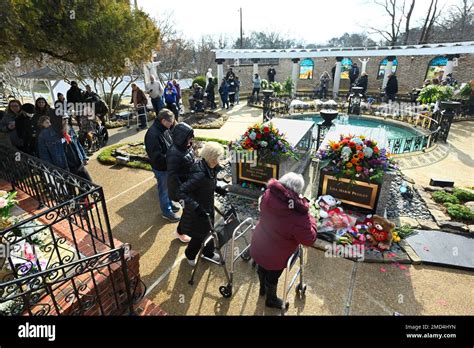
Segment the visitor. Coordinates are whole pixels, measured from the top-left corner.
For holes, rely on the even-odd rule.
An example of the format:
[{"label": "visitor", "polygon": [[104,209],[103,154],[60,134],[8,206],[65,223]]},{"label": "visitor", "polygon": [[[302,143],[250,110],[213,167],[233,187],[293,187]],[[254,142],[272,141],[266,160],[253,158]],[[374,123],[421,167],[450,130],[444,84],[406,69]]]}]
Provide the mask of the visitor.
[{"label": "visitor", "polygon": [[231,77],[235,79],[236,76],[235,73],[234,73],[232,68],[229,68],[229,69],[226,75],[226,80],[229,80]]},{"label": "visitor", "polygon": [[322,99],[326,99],[329,85],[329,83],[331,79],[328,72],[326,71],[324,71],[322,75],[320,77],[320,81],[319,98]]},{"label": "visitor", "polygon": [[[72,108],[71,113],[74,117],[78,125],[80,124],[80,105],[77,105],[84,101],[84,97],[83,92],[78,86],[77,82],[75,81],[71,81],[71,86],[66,95],[67,101],[67,103],[72,103]],[[72,124],[72,118],[68,121]]]},{"label": "visitor", "polygon": [[237,87],[236,85],[235,78],[231,76],[227,81],[227,82],[229,86],[229,98],[230,106],[233,107],[235,103],[235,96]]},{"label": "visitor", "polygon": [[[261,80],[258,73],[257,72],[254,76],[254,78],[252,81],[253,83],[252,98],[253,101],[258,103],[259,101],[259,94],[261,86]],[[254,97],[256,94],[256,100]]]},{"label": "visitor", "polygon": [[[178,114],[181,109],[181,97],[182,99],[181,92],[181,88],[177,80],[173,80],[173,85],[176,90],[177,95],[176,96],[176,103]],[[177,116],[176,118],[178,118]]]},{"label": "visitor", "polygon": [[212,81],[213,77],[212,70],[213,69],[209,68],[207,73],[206,74],[206,79],[207,83],[206,87],[207,89],[207,85],[209,84],[209,79],[211,79]]},{"label": "visitor", "polygon": [[398,92],[398,82],[397,78],[395,74],[389,74],[387,84],[385,88],[386,100],[387,102],[391,101],[395,101],[396,95]]},{"label": "visitor", "polygon": [[97,103],[100,99],[99,95],[93,91],[90,85],[86,85],[86,90],[84,93],[83,97],[85,102],[93,104]]},{"label": "visitor", "polygon": [[213,110],[217,108],[215,100],[215,86],[213,80],[213,78],[209,78],[207,83],[206,92],[205,90],[207,101],[207,105],[211,108],[209,109]]},{"label": "visitor", "polygon": [[172,138],[170,129],[173,125],[175,120],[175,116],[173,112],[167,108],[163,108],[158,114],[152,125],[147,132],[145,136],[145,148],[153,171],[157,182],[158,192],[158,196],[163,219],[173,222],[177,222],[180,220],[173,210],[172,204],[168,195],[168,188],[167,179],[168,179],[166,154],[172,143]]},{"label": "visitor", "polygon": [[142,129],[142,130],[147,128],[147,117],[146,108],[148,101],[146,97],[144,92],[134,83],[131,85],[132,89],[132,93],[131,104],[132,102],[137,113],[138,122],[137,127],[138,125],[138,130]]},{"label": "visitor", "polygon": [[155,114],[158,115],[159,111],[164,107],[163,96],[163,87],[160,81],[157,81],[153,75],[151,75],[150,78],[150,82],[147,86],[146,89],[151,99],[151,102],[155,111]]},{"label": "visitor", "polygon": [[359,70],[359,66],[358,68],[357,63],[353,63],[349,71],[350,87],[349,86],[350,90],[353,86],[353,85],[359,76],[360,71]]},{"label": "visitor", "polygon": [[[54,113],[55,117],[51,116],[50,119],[53,129],[56,129],[60,133],[62,129],[62,121],[63,117],[68,116],[69,114],[68,106],[65,98],[63,94],[61,93],[57,93],[57,99],[54,103],[54,109],[55,107]],[[70,117],[69,116],[68,121],[71,128],[72,126],[72,118]],[[39,126],[37,130],[40,130]]]},{"label": "visitor", "polygon": [[166,107],[167,109],[172,111],[174,113],[176,121],[178,122],[179,114],[177,103],[177,91],[172,82],[168,81],[166,86],[164,90],[164,96]]},{"label": "visitor", "polygon": [[50,117],[46,116],[41,116],[37,124],[41,130],[38,137],[38,152],[41,159],[80,177],[89,181],[93,181],[85,167],[88,163],[88,159],[84,150],[77,138],[75,131],[69,126],[67,116],[63,118],[62,131],[61,135],[51,127]]},{"label": "visitor", "polygon": [[195,83],[193,88],[193,92],[192,99],[190,97],[190,106],[192,111],[195,112],[203,112],[204,110],[203,98],[204,98],[203,88],[197,83]]},{"label": "visitor", "polygon": [[236,88],[235,99],[235,103],[238,105],[240,102],[240,94],[241,82],[238,76],[235,77]]},{"label": "visitor", "polygon": [[368,86],[368,74],[365,72],[363,72],[360,77],[356,80],[355,85],[355,87],[362,87],[363,89],[361,93],[365,98],[366,94]]},{"label": "visitor", "polygon": [[[185,251],[185,253],[188,263],[193,267],[196,263],[196,257],[204,240],[208,236],[211,227],[210,224],[214,225],[214,192],[221,194],[225,194],[225,190],[217,187],[217,174],[219,161],[224,154],[224,149],[220,144],[213,142],[207,142],[200,152],[200,158],[193,164],[187,181],[182,184],[179,188],[179,196],[184,202],[184,208],[180,223],[181,233],[188,235],[191,239]],[[203,255],[217,262],[221,261],[219,255],[214,252],[214,244],[212,240],[205,245]]]},{"label": "visitor", "polygon": [[[168,194],[171,201],[177,202],[180,200],[179,195],[179,188],[187,180],[195,160],[195,156],[192,147],[192,142],[194,138],[194,132],[192,127],[185,123],[179,123],[173,127],[172,134],[172,138],[173,142],[166,154],[166,161],[168,176],[167,186],[168,188]],[[177,227],[176,236],[181,242],[186,243],[190,242],[190,237],[181,232],[180,222]],[[179,205],[173,205],[177,207],[179,211]]]},{"label": "visitor", "polygon": [[275,82],[276,71],[273,66],[270,66],[270,67],[267,73],[269,83],[274,82]]},{"label": "visitor", "polygon": [[220,85],[219,89],[219,93],[221,98],[222,104],[222,108],[230,109],[229,108],[229,86],[227,83],[226,79],[222,79],[221,85]]},{"label": "visitor", "polygon": [[16,127],[18,135],[23,141],[23,151],[31,155],[38,157],[37,148],[37,138],[39,133],[38,124],[39,117],[35,113],[35,107],[32,103],[27,103],[22,105],[23,114],[18,117],[16,123]]},{"label": "visitor", "polygon": [[252,235],[250,254],[256,264],[260,283],[260,296],[266,295],[266,307],[283,309],[283,301],[277,295],[278,279],[286,267],[288,259],[294,254],[300,244],[307,246],[313,245],[317,237],[316,220],[309,214],[309,202],[301,196],[305,182],[301,175],[290,172],[286,174],[279,180],[271,179],[261,199],[260,208],[260,218]]},{"label": "visitor", "polygon": [[21,108],[23,106],[19,100],[10,100],[4,115],[0,121],[0,144],[10,148],[16,149],[23,150],[24,143],[22,139],[20,138],[16,128],[16,125],[18,118],[23,117],[24,113]]}]

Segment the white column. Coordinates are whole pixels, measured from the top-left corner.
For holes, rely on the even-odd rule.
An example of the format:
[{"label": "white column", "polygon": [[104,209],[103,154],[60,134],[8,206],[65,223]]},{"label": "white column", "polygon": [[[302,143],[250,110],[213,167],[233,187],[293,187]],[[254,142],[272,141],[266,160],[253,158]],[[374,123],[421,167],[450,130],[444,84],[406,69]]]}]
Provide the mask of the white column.
[{"label": "white column", "polygon": [[298,77],[299,69],[299,63],[300,59],[299,58],[295,58],[293,59],[292,60],[293,64],[292,69],[292,79],[294,86],[293,94],[294,96],[297,90]]},{"label": "white column", "polygon": [[342,57],[337,57],[336,60],[336,67],[334,76],[333,89],[333,98],[335,99],[337,98],[340,86],[340,82],[342,66]]},{"label": "white column", "polygon": [[217,73],[218,85],[219,87],[221,83],[224,76],[224,69],[223,67],[224,59],[216,59],[217,67]]},{"label": "white column", "polygon": [[444,70],[443,80],[446,79],[447,75],[453,72],[454,62],[454,60],[455,56],[451,55],[449,55],[447,56],[448,60],[447,64]]},{"label": "white column", "polygon": [[392,74],[393,60],[396,58],[394,57],[387,57],[387,64],[385,68],[384,77],[382,86],[382,90],[384,90],[387,84],[389,75]]},{"label": "white column", "polygon": [[[252,79],[254,78],[255,74],[259,74],[259,63],[258,65],[259,59],[252,59],[253,65],[253,72]],[[262,78],[260,75],[259,76]]]}]

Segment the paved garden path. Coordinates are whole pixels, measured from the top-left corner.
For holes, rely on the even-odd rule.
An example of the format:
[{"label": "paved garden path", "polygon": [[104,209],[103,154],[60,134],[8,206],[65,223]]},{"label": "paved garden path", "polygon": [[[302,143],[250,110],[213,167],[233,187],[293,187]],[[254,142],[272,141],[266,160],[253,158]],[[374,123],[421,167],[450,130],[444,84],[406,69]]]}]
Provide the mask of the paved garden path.
[{"label": "paved garden path", "polygon": [[[239,260],[236,265],[234,296],[230,299],[223,299],[217,288],[225,283],[224,273],[218,266],[202,263],[193,288],[187,282],[191,269],[184,258],[184,245],[174,238],[175,224],[168,223],[161,218],[157,197],[156,183],[151,172],[113,166],[105,166],[98,163],[93,156],[88,167],[95,182],[103,186],[114,236],[122,241],[131,243],[141,256],[141,274],[149,290],[148,297],[172,315],[279,315],[278,311],[265,308],[263,299],[258,296],[258,279],[252,265]],[[429,266],[392,265],[371,263],[356,263],[343,259],[325,257],[324,251],[308,248],[305,272],[308,289],[305,301],[298,300],[291,292],[289,315],[391,315],[395,312],[417,315],[471,315],[474,307],[466,302],[466,294],[471,293],[474,273],[470,272]],[[231,139],[240,134],[247,125],[259,120],[260,109],[241,116],[233,115],[222,130],[197,131],[202,135]],[[433,175],[452,175],[458,180],[467,176],[466,170],[473,167],[468,164],[453,170],[447,169],[445,165],[434,164],[422,169],[412,169],[408,175],[422,181],[424,170]],[[472,161],[472,156],[460,137],[465,136],[465,142],[472,141],[471,125],[454,124],[453,129],[453,143],[458,152],[458,158]],[[111,132],[111,141],[137,141],[143,139],[144,132],[136,134],[134,130]],[[444,161],[456,165],[456,157],[450,154]],[[455,172],[463,169],[464,174]]]}]

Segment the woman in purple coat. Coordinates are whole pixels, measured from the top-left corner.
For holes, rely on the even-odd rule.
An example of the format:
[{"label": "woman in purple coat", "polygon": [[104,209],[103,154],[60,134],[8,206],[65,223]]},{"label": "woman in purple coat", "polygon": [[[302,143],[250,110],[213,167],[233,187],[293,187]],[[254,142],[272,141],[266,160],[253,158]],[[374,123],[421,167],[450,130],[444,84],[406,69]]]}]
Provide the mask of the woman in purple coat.
[{"label": "woman in purple coat", "polygon": [[260,203],[260,219],[253,234],[250,250],[251,256],[258,266],[258,272],[260,284],[260,296],[266,295],[266,306],[280,309],[289,305],[277,297],[277,290],[278,280],[284,269],[290,256],[296,251],[300,244],[311,246],[317,238],[316,221],[309,213],[309,202],[301,195],[304,185],[304,179],[300,174],[288,173],[279,180],[271,179]]}]

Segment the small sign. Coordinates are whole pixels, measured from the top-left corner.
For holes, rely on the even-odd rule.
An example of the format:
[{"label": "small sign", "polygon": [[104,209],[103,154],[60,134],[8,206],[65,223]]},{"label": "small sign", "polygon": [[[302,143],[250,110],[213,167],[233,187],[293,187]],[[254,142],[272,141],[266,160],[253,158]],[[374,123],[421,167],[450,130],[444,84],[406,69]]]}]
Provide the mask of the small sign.
[{"label": "small sign", "polygon": [[352,183],[349,179],[343,178],[338,179],[332,175],[323,174],[322,195],[330,195],[344,203],[353,206],[375,211],[379,190],[379,185],[375,183],[371,183],[362,181],[356,181]]},{"label": "small sign", "polygon": [[277,164],[260,163],[256,165],[251,163],[244,163],[240,162],[238,165],[238,179],[239,183],[244,181],[248,181],[260,184],[266,184],[272,178],[278,179],[278,172],[279,168]]}]

